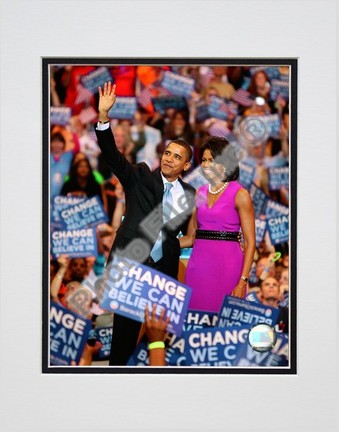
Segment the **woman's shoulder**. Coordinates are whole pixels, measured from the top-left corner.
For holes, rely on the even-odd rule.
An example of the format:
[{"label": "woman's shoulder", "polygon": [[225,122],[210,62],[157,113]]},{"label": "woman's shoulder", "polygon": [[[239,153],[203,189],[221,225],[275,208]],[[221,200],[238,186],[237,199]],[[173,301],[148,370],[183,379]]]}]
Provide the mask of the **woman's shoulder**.
[{"label": "woman's shoulder", "polygon": [[228,186],[229,191],[234,198],[234,200],[241,198],[240,199],[246,198],[245,199],[249,196],[249,193],[246,188],[236,181],[231,181],[229,187]]},{"label": "woman's shoulder", "polygon": [[233,191],[235,195],[239,190],[244,189],[244,187],[237,181],[231,181],[228,187],[228,189]]}]

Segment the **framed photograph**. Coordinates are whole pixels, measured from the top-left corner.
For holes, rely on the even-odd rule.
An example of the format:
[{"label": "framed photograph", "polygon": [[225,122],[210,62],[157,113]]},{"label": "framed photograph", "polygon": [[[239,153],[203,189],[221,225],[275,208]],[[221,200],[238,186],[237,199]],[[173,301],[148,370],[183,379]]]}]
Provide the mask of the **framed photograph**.
[{"label": "framed photograph", "polygon": [[[0,423],[4,431],[63,432],[80,429],[84,432],[115,430],[123,432],[194,431],[284,431],[334,432],[337,417],[335,373],[337,369],[335,335],[337,310],[336,303],[336,204],[336,82],[336,1],[274,1],[254,2],[234,0],[200,1],[105,0],[101,2],[69,0],[65,2],[51,0],[27,2],[16,0],[2,0],[0,17],[1,29],[1,128],[1,212],[0,219],[1,241],[1,311],[0,318],[1,352],[1,406]],[[96,335],[78,313],[64,315],[58,302],[50,313],[50,234],[52,227],[49,183],[51,120],[68,116],[67,111],[52,109],[51,91],[55,82],[62,107],[63,97],[59,80],[62,70],[70,66],[95,66],[96,70],[113,66],[191,66],[191,60],[196,60],[195,66],[264,67],[287,65],[290,71],[289,174],[290,189],[289,212],[289,366],[110,366],[107,359],[83,358],[81,344],[96,348]],[[70,327],[77,330],[71,337],[81,353],[79,362],[76,354],[74,364],[51,365],[51,352],[59,348],[50,336],[59,327],[50,328],[50,318],[63,320],[58,339],[70,340]],[[255,331],[248,338],[248,342],[260,349],[274,339],[274,333],[266,328],[267,341],[258,341]],[[95,322],[103,328],[111,325],[109,313],[99,315]],[[182,250],[179,279],[183,275],[189,251]],[[242,181],[251,178],[251,169],[242,165]],[[99,119],[92,119],[89,130],[93,138]],[[262,131],[263,123],[254,123],[254,131]],[[187,97],[175,98],[180,107]],[[122,120],[112,118],[111,129]],[[74,356],[72,350],[65,349],[65,357]],[[80,291],[79,306],[87,292]],[[207,106],[216,114],[217,104]],[[93,364],[80,366],[81,359]],[[245,135],[251,139],[253,127]],[[77,284],[73,284],[75,294],[79,293]],[[115,109],[123,107],[118,99]],[[133,102],[124,106],[132,110]],[[154,108],[162,105],[156,99]]]},{"label": "framed photograph", "polygon": [[[42,61],[43,247],[42,326],[42,373],[131,374],[297,374],[297,128],[298,60],[294,58],[111,58],[43,57]],[[156,175],[175,181],[166,171],[175,168],[169,160],[175,154],[181,170],[175,180],[185,189],[193,191],[192,207],[179,208],[172,198],[170,218],[164,222],[165,204],[157,195],[156,188],[146,183]],[[147,318],[156,322],[167,319],[167,334],[153,347],[164,356],[160,363],[152,363],[154,353],[145,310],[149,310]],[[160,261],[152,258],[160,231],[164,237]],[[225,158],[224,177],[212,177]],[[234,177],[227,176],[231,156],[235,160]],[[190,236],[192,220],[197,224],[194,237]],[[210,162],[213,172],[207,175],[206,166]],[[189,158],[179,162],[182,150]],[[103,110],[103,105],[110,97],[112,103]],[[179,154],[170,150],[179,145]]]}]

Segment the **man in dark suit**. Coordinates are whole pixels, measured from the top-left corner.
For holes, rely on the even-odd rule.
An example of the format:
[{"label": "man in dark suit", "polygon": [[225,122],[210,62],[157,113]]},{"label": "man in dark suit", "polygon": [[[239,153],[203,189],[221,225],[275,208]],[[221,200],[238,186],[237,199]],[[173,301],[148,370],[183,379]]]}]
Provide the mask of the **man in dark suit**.
[{"label": "man in dark suit", "polygon": [[[146,163],[131,164],[116,147],[114,137],[110,127],[108,113],[115,103],[115,86],[109,82],[104,84],[103,88],[99,87],[99,120],[96,130],[97,139],[103,157],[124,188],[126,201],[126,210],[124,219],[120,227],[117,231],[108,261],[112,260],[114,251],[125,251],[124,255],[137,261],[136,256],[141,257],[138,261],[177,279],[180,251],[180,245],[177,237],[180,231],[186,233],[189,219],[194,206],[194,189],[179,178],[182,172],[188,170],[191,165],[192,151],[188,143],[182,140],[176,140],[169,143],[164,152],[159,168],[152,172]],[[109,365],[125,365],[135,348],[141,324],[136,321],[115,314],[114,319],[112,343]],[[170,183],[171,207],[171,213],[167,222],[163,223],[163,196],[166,183]],[[159,244],[160,236],[160,257],[155,250]]]}]

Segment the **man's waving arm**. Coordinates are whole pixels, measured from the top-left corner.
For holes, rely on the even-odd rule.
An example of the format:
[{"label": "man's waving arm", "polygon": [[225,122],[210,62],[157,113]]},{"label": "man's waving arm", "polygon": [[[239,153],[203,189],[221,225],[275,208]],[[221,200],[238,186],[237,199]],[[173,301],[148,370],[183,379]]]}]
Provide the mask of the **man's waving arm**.
[{"label": "man's waving arm", "polygon": [[132,166],[126,159],[116,146],[114,136],[110,127],[109,111],[114,106],[116,99],[115,90],[116,86],[111,84],[111,82],[105,82],[103,88],[99,87],[98,119],[99,121],[95,130],[99,146],[106,162],[120,181],[123,187],[126,188],[130,187],[133,181],[134,176],[133,175],[134,171]]}]

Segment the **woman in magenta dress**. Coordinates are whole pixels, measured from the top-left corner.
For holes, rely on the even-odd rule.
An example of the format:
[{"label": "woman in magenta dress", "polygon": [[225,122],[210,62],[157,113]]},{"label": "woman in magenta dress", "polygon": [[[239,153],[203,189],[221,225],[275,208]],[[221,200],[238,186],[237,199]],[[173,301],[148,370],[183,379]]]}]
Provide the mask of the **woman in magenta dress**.
[{"label": "woman in magenta dress", "polygon": [[[213,312],[219,312],[225,296],[230,295],[244,298],[246,294],[249,274],[255,250],[255,226],[254,211],[250,195],[237,181],[239,174],[239,165],[232,147],[225,138],[211,137],[202,146],[199,151],[202,172],[209,183],[200,187],[196,195],[196,209],[191,219],[187,236],[180,238],[181,247],[193,247],[186,271],[186,285],[192,288],[192,296],[189,305],[189,309]],[[243,248],[238,239],[240,230],[243,238]]]}]

